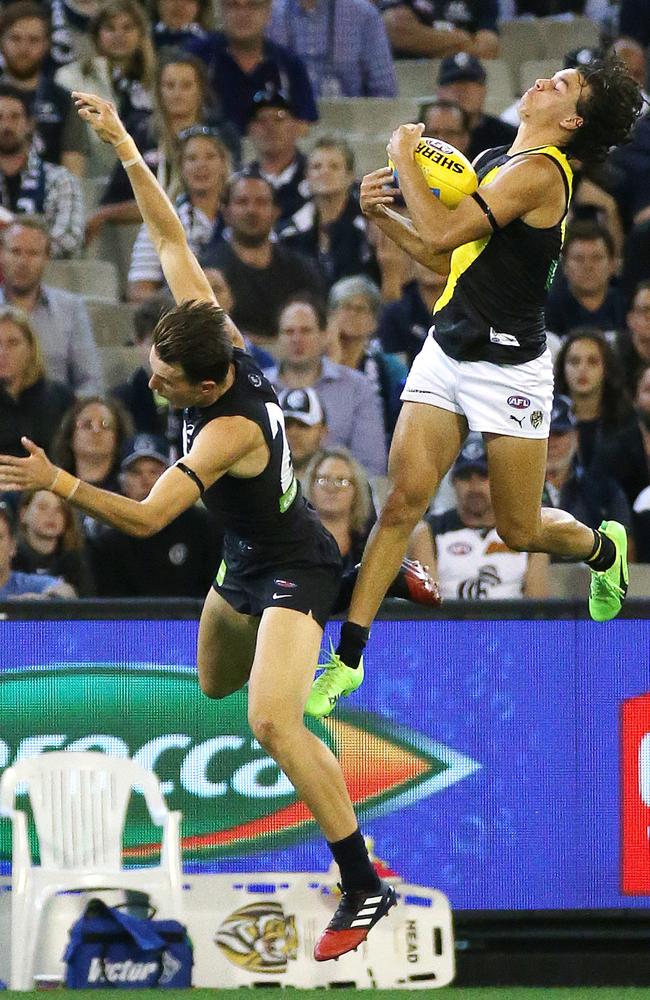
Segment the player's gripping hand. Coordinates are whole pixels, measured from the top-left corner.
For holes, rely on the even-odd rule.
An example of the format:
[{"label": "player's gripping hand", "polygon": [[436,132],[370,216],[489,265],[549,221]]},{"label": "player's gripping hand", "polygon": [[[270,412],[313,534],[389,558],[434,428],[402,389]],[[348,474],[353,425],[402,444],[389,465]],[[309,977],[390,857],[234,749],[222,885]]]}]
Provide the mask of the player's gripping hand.
[{"label": "player's gripping hand", "polygon": [[403,158],[410,160],[413,159],[416,149],[425,129],[424,123],[416,124],[404,124],[399,126],[393,132],[386,148],[389,157],[394,163]]},{"label": "player's gripping hand", "polygon": [[88,93],[74,91],[72,94],[79,116],[88,123],[101,140],[108,144],[115,146],[126,138],[128,134],[119,116],[113,103]]},{"label": "player's gripping hand", "polygon": [[52,486],[59,472],[57,468],[48,458],[43,449],[26,437],[21,437],[21,443],[29,454],[26,458],[6,455],[0,455],[0,491],[14,491],[48,489]]},{"label": "player's gripping hand", "polygon": [[363,214],[369,217],[381,214],[382,207],[391,205],[395,202],[395,198],[399,193],[398,189],[393,185],[393,171],[388,167],[383,167],[363,176],[360,188],[360,203]]}]

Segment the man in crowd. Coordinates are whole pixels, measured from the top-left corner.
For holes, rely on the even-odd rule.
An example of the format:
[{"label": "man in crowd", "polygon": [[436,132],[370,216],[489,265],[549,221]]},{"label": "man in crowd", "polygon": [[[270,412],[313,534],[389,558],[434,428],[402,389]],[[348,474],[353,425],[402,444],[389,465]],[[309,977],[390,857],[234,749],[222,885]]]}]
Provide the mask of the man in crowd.
[{"label": "man in crowd", "polygon": [[420,350],[432,324],[432,315],[433,307],[441,294],[447,278],[416,262],[413,268],[413,279],[403,286],[401,297],[395,301],[387,303],[379,314],[377,329],[377,337],[384,351],[405,356],[410,366]]},{"label": "man in crowd", "polygon": [[243,332],[258,341],[273,343],[277,336],[276,317],[283,304],[296,292],[308,290],[317,295],[322,292],[322,282],[314,264],[300,254],[273,240],[271,236],[278,214],[272,186],[264,177],[242,173],[230,179],[225,198],[224,216],[229,229],[229,239],[221,239],[207,247],[201,258],[202,266],[222,270],[234,298],[232,319]]},{"label": "man in crowd", "polygon": [[597,475],[579,465],[578,455],[579,437],[577,424],[570,398],[558,394],[554,400],[551,418],[546,472],[545,505],[562,509],[594,529],[604,520],[615,519],[629,528],[631,524],[630,506],[620,485],[603,469]]},{"label": "man in crowd", "polygon": [[333,0],[274,0],[269,35],[274,41],[285,46],[304,61],[316,96],[320,98],[359,97],[397,97],[397,84],[389,41],[381,15],[370,0],[346,0],[340,3]]},{"label": "man in crowd", "polygon": [[214,89],[219,96],[224,115],[244,134],[248,123],[248,114],[255,94],[269,86],[285,91],[294,108],[297,119],[303,122],[316,122],[318,115],[312,88],[306,68],[301,59],[287,48],[270,39],[267,34],[271,11],[271,0],[222,0],[222,31],[216,33],[206,48],[204,43],[197,43],[196,51],[208,64]]},{"label": "man in crowd", "polygon": [[612,281],[615,270],[614,245],[609,231],[595,222],[576,222],[568,229],[563,249],[562,270],[557,272],[549,294],[545,311],[547,328],[562,337],[575,327],[588,326],[596,327],[606,333],[614,332],[623,328],[625,320],[625,310],[622,295],[618,287]]},{"label": "man in crowd", "polygon": [[268,87],[254,95],[248,126],[248,134],[257,157],[246,166],[247,173],[261,175],[273,187],[279,216],[276,226],[278,230],[288,223],[290,217],[302,207],[311,195],[305,177],[307,158],[297,146],[297,140],[304,128],[297,118],[293,108],[286,95],[276,88]]},{"label": "man in crowd", "polygon": [[425,124],[425,135],[438,138],[454,146],[461,152],[468,156],[471,135],[468,115],[457,101],[446,98],[438,98],[422,105],[419,112],[419,120]]},{"label": "man in crowd", "polygon": [[382,11],[394,53],[397,58],[440,57],[461,52],[468,52],[480,58],[496,58],[499,53],[498,27],[499,7],[497,0],[403,0],[379,0],[379,6]]},{"label": "man in crowd", "polygon": [[54,82],[47,68],[50,49],[50,20],[46,8],[33,0],[18,0],[5,7],[0,18],[0,51],[3,66],[0,80],[14,86],[23,93],[36,124],[37,150],[46,161],[62,165],[75,174],[80,175],[84,173],[88,142],[83,123],[75,112],[69,92]]},{"label": "man in crowd", "polygon": [[308,156],[306,175],[312,197],[292,218],[289,223],[279,234],[280,240],[290,248],[308,256],[317,264],[329,287],[343,277],[363,273],[379,281],[379,271],[368,237],[367,222],[361,211],[354,185],[354,154],[350,145],[343,139],[324,137],[317,141]]},{"label": "man in crowd", "polygon": [[[101,528],[91,542],[91,559],[99,597],[202,597],[213,579],[221,558],[221,545],[211,520],[205,509],[196,505],[186,510],[158,533],[147,538],[137,538],[110,527]],[[120,484],[123,495],[138,502],[144,500],[162,474],[171,464],[168,446],[164,439],[140,433],[127,443],[120,467]]]},{"label": "man in crowd", "polygon": [[486,72],[479,59],[463,51],[442,60],[439,70],[437,95],[441,98],[456,101],[467,114],[471,137],[466,156],[471,160],[486,149],[511,144],[516,136],[516,128],[485,112],[484,107],[487,93]]},{"label": "man in crowd", "polygon": [[488,472],[486,451],[480,435],[472,434],[467,438],[451,471],[451,479],[455,495],[455,506],[439,515],[427,514],[414,530],[408,552],[417,560],[424,560],[430,571],[438,580],[443,599],[471,599],[544,598],[549,596],[548,568],[549,560],[547,554],[516,552],[508,548],[496,532]]},{"label": "man in crowd", "polygon": [[0,268],[3,278],[0,288],[0,303],[15,306],[27,314],[39,338],[49,377],[67,384],[78,396],[102,394],[104,387],[101,366],[86,305],[82,296],[43,284],[44,271],[50,258],[51,241],[47,226],[42,218],[31,216],[18,216],[0,235]]},{"label": "man in crowd", "polygon": [[75,256],[81,248],[84,228],[83,198],[79,182],[66,168],[44,161],[32,146],[32,137],[35,123],[30,114],[28,102],[22,92],[7,84],[0,83],[0,206],[13,216],[40,214],[45,216],[51,241],[51,254],[55,259]]},{"label": "man in crowd", "polygon": [[371,476],[386,474],[387,453],[381,402],[376,387],[361,373],[334,362],[327,357],[328,337],[325,312],[316,302],[306,298],[298,298],[286,305],[280,314],[278,352],[281,359],[279,366],[268,370],[266,374],[277,390],[314,388],[327,414],[328,428],[327,443],[345,445]]},{"label": "man in crowd", "polygon": [[291,452],[294,471],[304,487],[305,481],[305,474],[311,461],[324,444],[327,436],[326,416],[317,393],[314,389],[307,387],[299,389],[287,389],[280,392],[278,398],[285,420],[285,429]]},{"label": "man in crowd", "polygon": [[638,379],[634,401],[637,418],[636,423],[628,424],[617,433],[607,438],[597,453],[594,462],[595,473],[600,476],[612,476],[622,488],[627,498],[629,505],[633,506],[637,497],[650,483],[650,365],[642,369]]}]

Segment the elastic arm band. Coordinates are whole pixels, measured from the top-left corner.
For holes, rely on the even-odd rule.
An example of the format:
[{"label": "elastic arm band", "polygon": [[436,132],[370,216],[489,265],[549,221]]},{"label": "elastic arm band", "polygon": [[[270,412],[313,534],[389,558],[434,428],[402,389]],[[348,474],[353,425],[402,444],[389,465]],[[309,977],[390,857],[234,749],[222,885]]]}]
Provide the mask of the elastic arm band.
[{"label": "elastic arm band", "polygon": [[486,216],[494,232],[498,232],[500,228],[494,216],[490,207],[478,192],[474,192],[471,197],[474,199]]},{"label": "elastic arm band", "polygon": [[199,490],[200,495],[203,496],[205,491],[205,487],[198,475],[190,468],[181,461],[175,462],[175,467],[182,471],[184,473],[192,480]]}]

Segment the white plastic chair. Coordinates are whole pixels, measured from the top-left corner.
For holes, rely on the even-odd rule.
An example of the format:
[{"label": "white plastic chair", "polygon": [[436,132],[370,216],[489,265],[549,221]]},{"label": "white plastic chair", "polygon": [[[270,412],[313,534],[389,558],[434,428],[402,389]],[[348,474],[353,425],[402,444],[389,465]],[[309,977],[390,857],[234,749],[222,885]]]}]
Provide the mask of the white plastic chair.
[{"label": "white plastic chair", "polygon": [[[145,891],[166,916],[183,919],[182,876],[179,833],[181,813],[168,810],[156,775],[133,760],[113,757],[97,752],[75,752],[59,751],[24,759],[5,770],[0,781],[0,815],[11,819],[13,838],[12,867],[12,923],[10,990],[31,990],[36,948],[45,905],[56,893],[67,890],[110,888]],[[131,791],[134,786],[142,791],[153,822],[162,828],[161,865],[142,869],[123,869],[121,856],[123,832]],[[26,812],[15,808],[16,794],[26,789],[29,796],[40,849],[40,866],[31,863]]]}]

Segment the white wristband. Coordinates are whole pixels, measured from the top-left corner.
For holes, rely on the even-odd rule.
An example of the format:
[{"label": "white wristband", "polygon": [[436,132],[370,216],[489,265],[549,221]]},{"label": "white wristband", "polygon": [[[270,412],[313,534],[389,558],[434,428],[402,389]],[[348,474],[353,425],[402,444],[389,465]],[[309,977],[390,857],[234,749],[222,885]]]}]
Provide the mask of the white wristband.
[{"label": "white wristband", "polygon": [[125,169],[143,161],[143,157],[139,154],[138,156],[126,161],[121,161],[122,165]]}]

